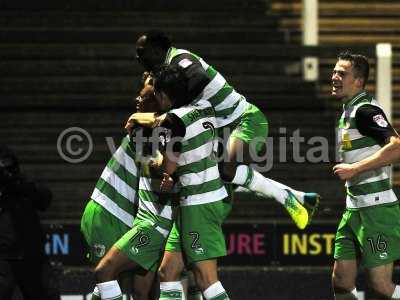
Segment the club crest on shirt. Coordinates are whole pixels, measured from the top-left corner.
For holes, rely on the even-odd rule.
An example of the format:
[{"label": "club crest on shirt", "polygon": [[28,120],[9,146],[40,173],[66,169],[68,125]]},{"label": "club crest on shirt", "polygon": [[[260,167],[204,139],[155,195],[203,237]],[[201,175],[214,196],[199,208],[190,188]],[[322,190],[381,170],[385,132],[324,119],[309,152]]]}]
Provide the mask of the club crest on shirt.
[{"label": "club crest on shirt", "polygon": [[106,248],[105,245],[101,244],[97,244],[97,243],[93,245],[93,253],[95,256],[100,258],[104,256]]},{"label": "club crest on shirt", "polygon": [[388,123],[383,116],[384,115],[379,114],[374,116],[373,117],[373,121],[376,123],[381,127],[387,127],[388,125]]}]

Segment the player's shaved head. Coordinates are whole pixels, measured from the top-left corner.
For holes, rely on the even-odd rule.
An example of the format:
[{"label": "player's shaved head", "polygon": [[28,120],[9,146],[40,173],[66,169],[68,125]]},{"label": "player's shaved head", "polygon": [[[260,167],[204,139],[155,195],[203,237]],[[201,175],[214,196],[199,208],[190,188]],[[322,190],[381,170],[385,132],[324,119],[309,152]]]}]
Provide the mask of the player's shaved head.
[{"label": "player's shaved head", "polygon": [[163,32],[158,30],[154,30],[143,34],[139,39],[138,42],[140,39],[142,43],[143,42],[147,45],[153,47],[157,47],[166,51],[171,47],[171,41],[167,35]]},{"label": "player's shaved head", "polygon": [[155,31],[150,31],[140,36],[136,42],[136,57],[140,63],[144,66],[147,71],[154,71],[164,62],[166,55],[168,51],[171,46],[171,42],[169,38],[161,31]]}]

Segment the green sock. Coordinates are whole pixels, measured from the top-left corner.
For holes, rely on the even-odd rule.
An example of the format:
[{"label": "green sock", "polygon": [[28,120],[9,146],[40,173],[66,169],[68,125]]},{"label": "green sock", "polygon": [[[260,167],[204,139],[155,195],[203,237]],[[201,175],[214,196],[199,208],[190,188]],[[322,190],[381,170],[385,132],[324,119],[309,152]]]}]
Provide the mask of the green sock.
[{"label": "green sock", "polygon": [[160,295],[159,300],[181,300],[182,298],[182,292],[180,291],[163,291],[165,292],[160,292]]},{"label": "green sock", "polygon": [[181,300],[183,291],[182,285],[180,281],[175,281],[177,282],[161,282],[160,285],[160,295],[159,300]]}]

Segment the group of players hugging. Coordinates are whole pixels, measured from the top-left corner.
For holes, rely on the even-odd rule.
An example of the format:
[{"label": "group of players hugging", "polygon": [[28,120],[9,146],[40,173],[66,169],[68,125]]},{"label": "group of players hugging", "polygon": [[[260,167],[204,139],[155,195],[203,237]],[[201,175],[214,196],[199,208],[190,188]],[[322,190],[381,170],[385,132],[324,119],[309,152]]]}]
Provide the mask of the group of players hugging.
[{"label": "group of players hugging", "polygon": [[[211,299],[215,300],[230,299],[218,277],[217,259],[227,254],[224,236],[221,227],[232,206],[233,190],[239,186],[282,204],[299,229],[304,229],[310,222],[319,202],[319,195],[296,190],[266,177],[256,170],[254,157],[265,150],[263,146],[268,133],[268,123],[263,113],[230,85],[219,72],[194,53],[173,47],[168,37],[161,31],[151,31],[140,36],[136,43],[136,55],[139,62],[145,69],[140,92],[135,100],[137,112],[131,115],[125,125],[128,133],[103,170],[84,212],[81,222],[81,229],[88,245],[88,256],[95,266],[96,285],[91,299],[123,299],[118,279],[122,272],[132,274],[134,299]],[[229,140],[217,142],[224,130],[229,132]]]}]

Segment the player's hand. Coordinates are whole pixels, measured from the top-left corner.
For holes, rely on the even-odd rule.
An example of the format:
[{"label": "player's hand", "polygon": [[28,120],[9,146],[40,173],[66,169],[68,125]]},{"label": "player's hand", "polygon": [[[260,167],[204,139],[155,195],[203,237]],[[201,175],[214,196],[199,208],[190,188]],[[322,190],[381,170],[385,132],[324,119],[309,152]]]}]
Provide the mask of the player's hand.
[{"label": "player's hand", "polygon": [[157,127],[162,126],[162,124],[165,119],[167,114],[165,113],[155,118],[155,120],[153,124],[153,127]]},{"label": "player's hand", "polygon": [[163,177],[160,186],[161,191],[166,192],[168,192],[172,190],[174,183],[174,182],[172,178],[169,174],[165,173],[163,173]]},{"label": "player's hand", "polygon": [[334,166],[333,169],[334,174],[338,176],[341,180],[346,180],[350,179],[356,175],[358,173],[356,168],[354,165],[350,164],[341,163]]},{"label": "player's hand", "polygon": [[153,74],[150,72],[145,71],[142,76],[142,80],[143,86],[149,85],[153,85]]},{"label": "player's hand", "polygon": [[132,129],[135,125],[139,125],[147,127],[153,127],[156,117],[155,119],[155,113],[134,113],[129,117],[127,123],[126,121],[125,129],[127,129],[129,133],[130,131],[131,133]]},{"label": "player's hand", "polygon": [[156,156],[151,158],[149,161],[149,166],[156,169],[160,169],[162,165],[163,161],[163,155],[157,150]]}]

